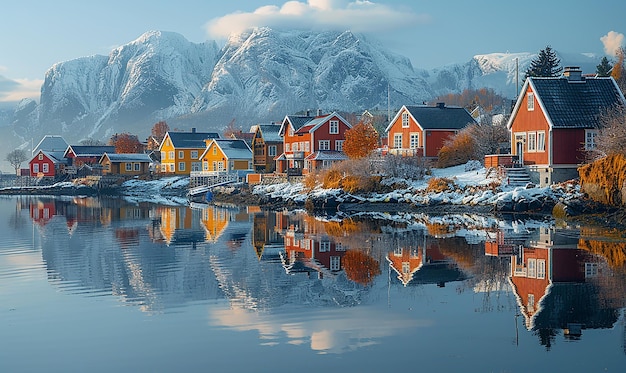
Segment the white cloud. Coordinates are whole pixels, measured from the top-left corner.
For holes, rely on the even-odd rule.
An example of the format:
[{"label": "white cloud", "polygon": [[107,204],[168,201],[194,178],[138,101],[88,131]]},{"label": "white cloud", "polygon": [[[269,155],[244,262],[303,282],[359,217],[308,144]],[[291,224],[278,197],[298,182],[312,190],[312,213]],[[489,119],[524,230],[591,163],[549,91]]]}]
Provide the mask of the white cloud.
[{"label": "white cloud", "polygon": [[387,5],[379,4],[366,0],[343,1],[339,0],[309,0],[305,2],[299,1],[287,1],[282,6],[268,5],[260,7],[252,12],[236,12],[209,21],[205,27],[210,38],[223,39],[227,38],[234,33],[238,33],[250,28],[263,26],[287,28],[312,29],[326,29],[349,30],[356,32],[377,32],[404,27],[411,24],[422,23],[427,20],[427,16],[419,15],[408,9],[394,9]]},{"label": "white cloud", "polygon": [[600,39],[604,45],[604,49],[606,54],[612,56],[616,56],[618,49],[624,45],[624,34],[613,31],[609,31],[607,35],[601,37]]},{"label": "white cloud", "polygon": [[15,79],[11,81],[0,76],[0,102],[12,102],[27,98],[38,100],[40,96],[40,90],[44,80]]}]

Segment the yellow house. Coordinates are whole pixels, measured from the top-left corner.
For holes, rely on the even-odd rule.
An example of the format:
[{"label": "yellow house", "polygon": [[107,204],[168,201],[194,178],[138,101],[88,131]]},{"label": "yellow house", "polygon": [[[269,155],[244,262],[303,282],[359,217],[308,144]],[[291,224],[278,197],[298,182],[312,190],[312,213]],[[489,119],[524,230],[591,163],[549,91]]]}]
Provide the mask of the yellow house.
[{"label": "yellow house", "polygon": [[249,171],[253,171],[253,155],[251,149],[245,141],[240,139],[211,139],[206,141],[206,148],[200,157],[202,164],[202,170],[214,172]]},{"label": "yellow house", "polygon": [[142,175],[150,173],[150,165],[153,161],[146,153],[119,154],[113,153],[104,153],[100,158],[99,162],[102,167],[102,174],[123,175],[133,176],[136,175]]},{"label": "yellow house", "polygon": [[206,148],[206,140],[219,138],[219,133],[196,132],[194,127],[191,132],[167,132],[159,148],[161,156],[161,173],[180,175],[189,175],[191,171],[201,171],[201,162],[198,157]]}]

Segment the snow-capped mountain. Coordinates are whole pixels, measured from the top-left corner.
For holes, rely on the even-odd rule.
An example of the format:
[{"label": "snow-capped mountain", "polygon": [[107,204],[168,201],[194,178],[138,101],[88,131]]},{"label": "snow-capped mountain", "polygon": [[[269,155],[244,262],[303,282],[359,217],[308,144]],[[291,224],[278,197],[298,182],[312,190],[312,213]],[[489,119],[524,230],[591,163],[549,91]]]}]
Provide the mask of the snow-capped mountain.
[{"label": "snow-capped mountain", "polygon": [[[183,36],[172,32],[152,31],[125,45],[115,49],[107,56],[98,55],[57,63],[47,71],[41,91],[40,104],[26,100],[19,105],[9,123],[0,123],[13,129],[11,144],[38,139],[47,134],[61,134],[72,144],[88,137],[105,141],[114,133],[131,132],[145,139],[154,123],[165,120],[171,128],[185,129],[196,127],[203,130],[220,132],[234,119],[239,127],[245,129],[258,122],[279,121],[286,115],[308,110],[359,112],[369,109],[390,107],[394,110],[405,104],[418,104],[443,94],[459,93],[468,88],[491,88],[509,98],[516,96],[516,70],[521,84],[523,73],[536,53],[499,53],[478,55],[467,62],[429,70],[414,68],[406,57],[391,52],[375,41],[349,32],[282,31],[266,28],[257,28],[230,37],[221,49],[214,40],[199,44],[187,41]],[[597,56],[579,55],[559,55],[562,65],[582,66],[584,72],[593,72],[599,60]]]}]

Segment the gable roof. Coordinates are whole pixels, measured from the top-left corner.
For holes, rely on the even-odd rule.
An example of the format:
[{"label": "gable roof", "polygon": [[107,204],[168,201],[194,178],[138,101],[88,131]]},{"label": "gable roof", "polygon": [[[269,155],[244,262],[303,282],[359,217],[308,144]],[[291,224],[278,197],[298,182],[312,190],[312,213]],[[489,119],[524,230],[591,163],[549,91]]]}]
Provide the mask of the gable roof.
[{"label": "gable roof", "polygon": [[[205,148],[206,146],[205,139],[215,139],[220,137],[218,133],[208,132],[168,132],[166,133],[166,137],[169,137],[172,143],[175,148],[188,148],[192,149],[199,148]],[[163,140],[161,147],[164,142]]]},{"label": "gable roof", "polygon": [[[256,132],[256,129],[260,130],[264,141],[267,142],[281,142],[282,140],[280,136],[280,132],[281,126],[280,124],[261,124],[254,126]],[[252,127],[251,130],[252,132]]]},{"label": "gable roof", "polygon": [[32,153],[34,156],[39,150],[43,150],[49,152],[63,152],[68,148],[68,144],[62,136],[54,135],[45,135],[33,150]]},{"label": "gable roof", "polygon": [[250,148],[247,143],[243,140],[239,139],[213,139],[206,147],[205,151],[203,153],[198,159],[203,159],[211,144],[214,143],[218,146],[224,155],[229,159],[252,159],[252,152]]},{"label": "gable roof", "polygon": [[421,129],[438,130],[460,130],[464,128],[469,124],[476,124],[475,120],[465,108],[456,106],[447,106],[443,103],[439,103],[435,106],[428,106],[424,105],[412,106],[403,106],[396,114],[384,132],[388,132],[401,114],[406,110]]},{"label": "gable roof", "polygon": [[290,125],[294,130],[294,132],[299,130],[303,126],[310,121],[316,117],[308,115],[287,115],[284,119],[280,127],[279,136],[283,136],[285,132],[285,126]]},{"label": "gable roof", "polygon": [[422,129],[429,130],[460,130],[464,128],[469,124],[476,124],[476,122],[470,113],[465,108],[458,106],[447,106],[443,103],[439,103],[435,106],[418,105],[416,106],[404,106],[399,110],[386,128],[385,132],[388,132],[401,114],[406,110],[413,119]]},{"label": "gable roof", "polygon": [[96,156],[100,157],[105,153],[115,153],[115,146],[106,146],[74,145],[69,145],[67,149],[64,154],[65,156],[70,150],[78,157],[92,157]]},{"label": "gable roof", "polygon": [[[576,79],[569,79],[565,77],[550,78],[542,77],[529,77],[526,81],[521,92],[527,93],[529,86],[534,93],[536,100],[543,112],[551,128],[598,128],[599,120],[604,111],[616,105],[626,105],[624,97],[612,77],[583,77]],[[525,97],[523,93],[518,99],[510,119],[507,125],[510,130],[514,120]]]},{"label": "gable roof", "polygon": [[64,152],[62,151],[47,151],[39,149],[36,153],[35,152],[29,161],[29,163],[33,161],[39,155],[37,154],[42,153],[44,155],[49,159],[55,164],[66,164],[67,160],[64,156]]},{"label": "gable roof", "polygon": [[149,163],[153,161],[152,160],[147,153],[124,153],[120,154],[114,153],[104,153],[100,159],[100,163],[106,156],[112,163],[129,162],[145,162]]},{"label": "gable roof", "polygon": [[329,114],[313,118],[308,122],[301,126],[295,133],[311,133],[317,130],[321,126],[331,120],[331,118],[336,117],[339,121],[344,123],[350,128],[352,127],[346,120],[337,113],[335,112]]}]

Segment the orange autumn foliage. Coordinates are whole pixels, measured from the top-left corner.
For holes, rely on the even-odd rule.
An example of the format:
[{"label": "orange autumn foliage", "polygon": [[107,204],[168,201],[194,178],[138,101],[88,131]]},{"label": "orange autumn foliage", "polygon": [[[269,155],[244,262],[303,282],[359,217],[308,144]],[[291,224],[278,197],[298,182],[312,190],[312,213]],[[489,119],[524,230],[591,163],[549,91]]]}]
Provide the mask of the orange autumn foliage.
[{"label": "orange autumn foliage", "polygon": [[342,258],[344,268],[346,275],[350,280],[363,285],[367,285],[372,282],[375,277],[381,273],[379,262],[362,251],[356,250],[348,250]]}]

